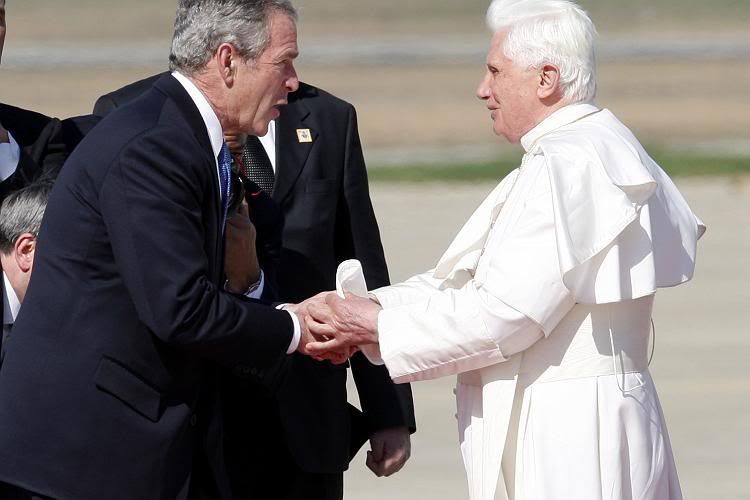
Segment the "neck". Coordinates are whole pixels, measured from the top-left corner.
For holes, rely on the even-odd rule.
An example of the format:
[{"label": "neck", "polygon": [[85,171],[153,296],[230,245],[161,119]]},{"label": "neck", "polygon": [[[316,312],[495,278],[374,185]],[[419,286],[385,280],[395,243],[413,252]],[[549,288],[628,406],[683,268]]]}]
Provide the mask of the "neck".
[{"label": "neck", "polygon": [[199,73],[197,73],[186,77],[198,88],[205,97],[211,107],[219,120],[223,130],[231,130],[227,118],[226,105],[224,95],[220,92],[222,82],[217,82],[215,77],[210,73],[210,68],[207,68]]},{"label": "neck", "polygon": [[24,297],[25,287],[22,285],[25,279],[25,273],[16,266],[12,255],[0,254],[0,263],[2,266],[2,271],[16,296],[21,303]]}]

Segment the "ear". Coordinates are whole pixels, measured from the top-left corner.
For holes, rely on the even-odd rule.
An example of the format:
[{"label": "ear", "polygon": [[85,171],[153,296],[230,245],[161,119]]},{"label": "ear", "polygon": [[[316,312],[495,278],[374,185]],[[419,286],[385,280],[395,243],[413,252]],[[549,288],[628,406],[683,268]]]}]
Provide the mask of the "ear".
[{"label": "ear", "polygon": [[554,96],[559,92],[560,78],[560,70],[554,65],[545,63],[539,71],[537,93],[540,100],[544,100]]},{"label": "ear", "polygon": [[216,54],[217,65],[222,79],[229,88],[234,84],[236,64],[236,61],[238,57],[235,47],[229,43],[222,43],[218,48]]},{"label": "ear", "polygon": [[14,247],[14,256],[19,269],[25,273],[30,273],[32,269],[36,246],[36,237],[30,233],[24,233],[17,238]]}]

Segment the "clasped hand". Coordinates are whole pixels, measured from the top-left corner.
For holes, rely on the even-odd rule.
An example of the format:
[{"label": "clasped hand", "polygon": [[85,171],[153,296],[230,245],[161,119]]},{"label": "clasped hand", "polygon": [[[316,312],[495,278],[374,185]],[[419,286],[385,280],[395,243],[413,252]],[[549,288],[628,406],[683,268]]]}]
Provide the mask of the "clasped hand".
[{"label": "clasped hand", "polygon": [[381,309],[380,305],[371,300],[348,294],[344,300],[338,297],[335,292],[323,292],[299,304],[289,306],[289,309],[296,313],[301,321],[302,334],[298,351],[319,360],[328,360],[337,364],[345,363],[362,345],[378,343],[377,322],[378,313]]}]

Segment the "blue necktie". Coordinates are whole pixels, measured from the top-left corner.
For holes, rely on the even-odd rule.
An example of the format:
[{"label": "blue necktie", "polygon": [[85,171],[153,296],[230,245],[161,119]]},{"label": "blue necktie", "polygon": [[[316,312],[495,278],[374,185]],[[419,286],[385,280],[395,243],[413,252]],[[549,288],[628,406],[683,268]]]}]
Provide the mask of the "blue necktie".
[{"label": "blue necktie", "polygon": [[232,158],[228,146],[224,142],[218,156],[219,177],[221,194],[222,224],[222,233],[226,223],[231,187],[231,166]]}]

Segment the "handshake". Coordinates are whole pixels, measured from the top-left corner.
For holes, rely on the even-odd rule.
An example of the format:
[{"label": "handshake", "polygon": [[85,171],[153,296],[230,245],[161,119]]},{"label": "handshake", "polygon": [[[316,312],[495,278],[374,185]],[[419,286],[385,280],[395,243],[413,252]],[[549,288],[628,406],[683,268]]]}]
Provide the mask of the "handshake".
[{"label": "handshake", "polygon": [[375,301],[349,293],[343,300],[334,292],[323,292],[298,304],[287,305],[286,309],[298,316],[301,328],[301,336],[297,351],[318,360],[328,360],[336,364],[342,364],[362,346],[378,343],[377,321],[381,306]]}]

